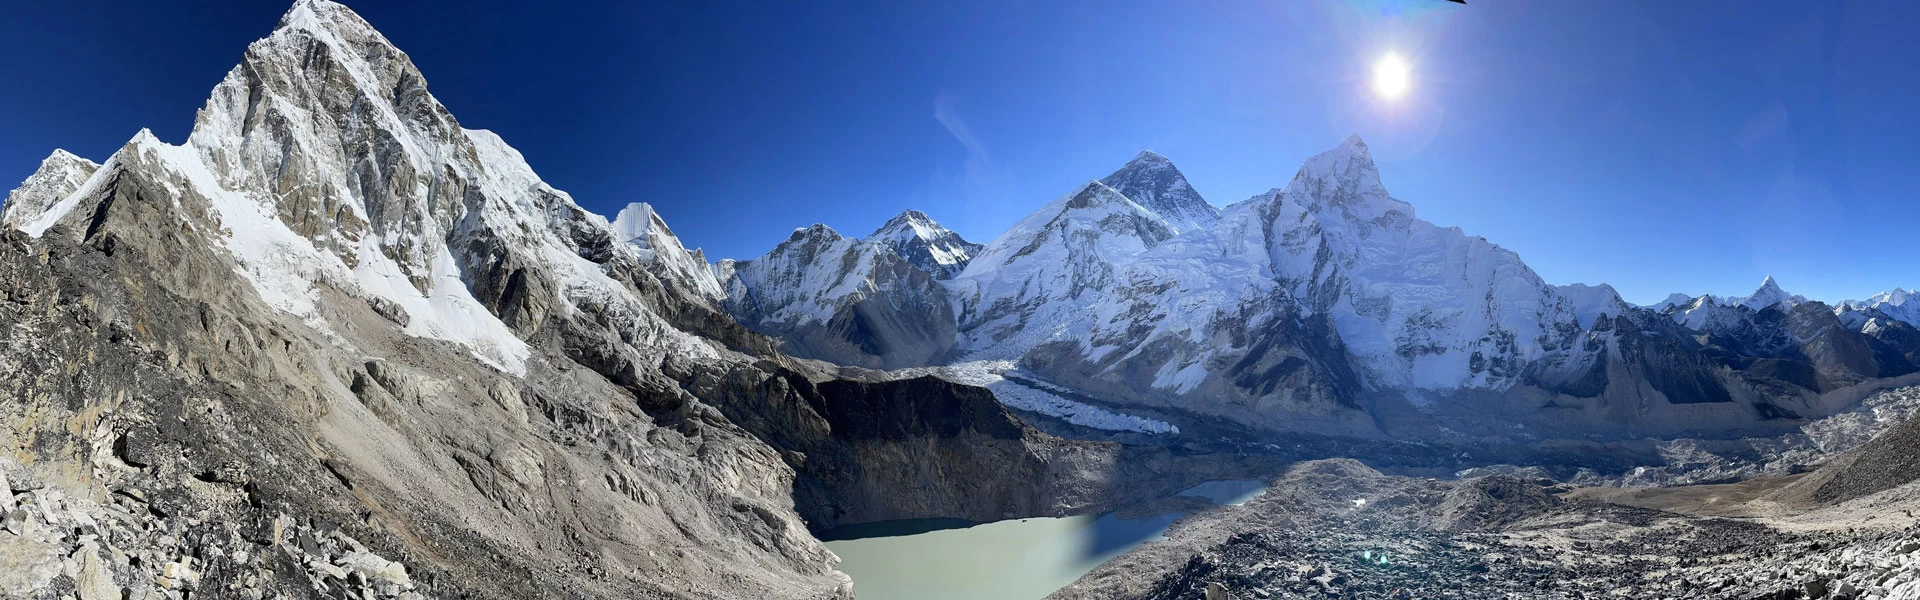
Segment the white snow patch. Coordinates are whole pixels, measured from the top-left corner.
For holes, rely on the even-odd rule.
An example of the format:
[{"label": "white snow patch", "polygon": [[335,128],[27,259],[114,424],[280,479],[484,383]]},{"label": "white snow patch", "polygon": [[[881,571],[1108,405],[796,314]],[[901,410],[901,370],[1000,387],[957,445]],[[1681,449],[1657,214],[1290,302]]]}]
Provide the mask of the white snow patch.
[{"label": "white snow patch", "polygon": [[[1114,412],[1065,398],[1048,390],[1015,382],[1005,378],[1004,374],[1014,369],[1012,361],[971,361],[941,367],[937,369],[943,378],[953,382],[984,387],[990,390],[1001,403],[1011,408],[1053,416],[1081,426],[1112,431],[1131,431],[1150,434],[1179,434],[1178,427],[1162,421]],[[1061,391],[1065,389],[1036,381],[1036,385]]]}]

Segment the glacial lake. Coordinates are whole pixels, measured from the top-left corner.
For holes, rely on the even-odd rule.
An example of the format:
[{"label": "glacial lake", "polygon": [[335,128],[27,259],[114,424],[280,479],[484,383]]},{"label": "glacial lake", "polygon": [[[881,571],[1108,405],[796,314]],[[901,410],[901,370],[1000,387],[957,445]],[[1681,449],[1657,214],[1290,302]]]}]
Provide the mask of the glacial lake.
[{"label": "glacial lake", "polygon": [[[827,547],[843,559],[839,568],[853,579],[857,600],[971,600],[985,598],[1012,600],[1037,600],[1066,586],[1099,565],[1143,543],[1161,539],[1167,528],[1182,516],[1179,512],[1123,520],[1114,515],[1016,519],[981,524],[955,519],[919,519],[850,525],[823,533]],[[1260,482],[1212,480],[1178,494],[1204,497],[1214,504],[1238,505],[1265,490]]]}]

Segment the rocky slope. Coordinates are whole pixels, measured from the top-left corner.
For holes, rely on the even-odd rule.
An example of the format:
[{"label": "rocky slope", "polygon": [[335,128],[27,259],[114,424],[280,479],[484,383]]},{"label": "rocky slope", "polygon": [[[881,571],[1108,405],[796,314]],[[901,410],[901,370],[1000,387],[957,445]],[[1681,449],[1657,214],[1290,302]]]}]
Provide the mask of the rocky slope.
[{"label": "rocky slope", "polygon": [[1920,523],[1906,515],[1914,505],[1910,495],[1882,495],[1848,504],[1780,507],[1792,490],[1774,482],[1643,492],[1579,489],[1548,481],[1501,476],[1439,481],[1385,475],[1352,461],[1319,461],[1300,464],[1271,482],[1270,490],[1242,506],[1213,509],[1175,524],[1166,537],[1103,565],[1050,599],[1130,598],[1164,600],[1192,598],[1546,598],[1639,597],[1736,599],[1769,598],[1909,598],[1920,592]]}]

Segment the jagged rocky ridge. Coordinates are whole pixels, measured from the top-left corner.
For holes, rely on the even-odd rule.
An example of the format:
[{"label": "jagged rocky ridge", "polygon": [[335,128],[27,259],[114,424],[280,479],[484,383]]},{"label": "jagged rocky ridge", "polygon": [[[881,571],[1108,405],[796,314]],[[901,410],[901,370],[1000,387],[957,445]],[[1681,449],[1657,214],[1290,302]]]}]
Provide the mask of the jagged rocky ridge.
[{"label": "jagged rocky ridge", "polygon": [[[1225,417],[1264,427],[1361,435],[1485,435],[1560,436],[1769,436],[1837,411],[1920,370],[1920,342],[1903,293],[1831,306],[1787,293],[1770,277],[1748,298],[1680,296],[1653,307],[1629,306],[1610,286],[1548,285],[1515,254],[1485,240],[1420,220],[1410,205],[1387,194],[1365,143],[1356,137],[1306,161],[1286,186],[1219,210],[1201,199],[1169,160],[1150,152],[1040,208],[975,254],[960,273],[922,268],[931,281],[871,265],[921,264],[878,246],[846,242],[832,252],[863,248],[857,258],[795,261],[799,249],[824,244],[818,225],[750,264],[792,265],[785,275],[741,277],[729,287],[729,306],[747,325],[784,339],[793,353],[849,364],[890,367],[1008,359],[1031,375],[1112,403]],[[885,306],[851,309],[878,296]]]},{"label": "jagged rocky ridge", "polygon": [[0,211],[0,510],[0,593],[12,597],[562,597],[849,598],[849,583],[808,529],[883,518],[1052,516],[1106,505],[1117,482],[1149,493],[1209,468],[1150,451],[1123,461],[1118,445],[1060,440],[1026,427],[980,390],[935,379],[847,379],[832,365],[792,358],[730,316],[723,281],[646,205],[631,206],[610,223],[544,183],[498,135],[461,126],[433,96],[407,56],[346,7],[323,0],[300,0],[214,89],[184,145],[167,144],[144,130],[100,164],[56,151]]}]

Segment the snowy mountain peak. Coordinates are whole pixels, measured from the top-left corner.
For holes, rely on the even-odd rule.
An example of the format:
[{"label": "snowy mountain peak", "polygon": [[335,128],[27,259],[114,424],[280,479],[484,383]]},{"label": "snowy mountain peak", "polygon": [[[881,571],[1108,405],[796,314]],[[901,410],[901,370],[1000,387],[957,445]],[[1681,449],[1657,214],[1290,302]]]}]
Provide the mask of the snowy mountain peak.
[{"label": "snowy mountain peak", "polygon": [[1901,288],[1897,287],[1887,292],[1882,293],[1869,298],[1868,302],[1874,304],[1882,304],[1894,306],[1904,306],[1912,297],[1914,292]]},{"label": "snowy mountain peak", "polygon": [[1768,275],[1754,293],[1737,303],[1755,311],[1783,303],[1794,304],[1804,302],[1805,298],[1790,294],[1783,290],[1772,276]]},{"label": "snowy mountain peak", "polygon": [[0,224],[10,227],[19,227],[26,223],[36,220],[55,204],[79,188],[99,169],[100,165],[62,150],[56,150],[41,162],[37,170],[11,192],[0,206]]},{"label": "snowy mountain peak", "polygon": [[1344,212],[1345,220],[1357,223],[1376,220],[1392,212],[1399,212],[1409,219],[1414,216],[1413,207],[1390,197],[1381,180],[1378,169],[1365,143],[1356,134],[1349,137],[1339,146],[1311,157],[1302,165],[1289,185],[1290,196],[1311,198],[1317,201],[1308,209],[1318,213],[1325,213],[1331,208]]},{"label": "snowy mountain peak", "polygon": [[915,209],[907,209],[890,219],[877,230],[875,234],[902,226],[929,225],[935,223],[927,214]]},{"label": "snowy mountain peak", "polygon": [[1135,158],[1099,182],[1162,217],[1177,233],[1208,228],[1220,220],[1220,212],[1200,196],[1170,160],[1150,150],[1142,150]]},{"label": "snowy mountain peak", "polygon": [[276,30],[299,29],[317,33],[344,30],[377,32],[355,13],[343,5],[329,0],[296,0],[279,21]]},{"label": "snowy mountain peak", "polygon": [[885,245],[912,264],[934,275],[936,279],[949,279],[961,272],[972,257],[982,249],[981,245],[969,242],[954,232],[945,228],[920,211],[908,209],[887,222],[866,238],[867,242]]}]

